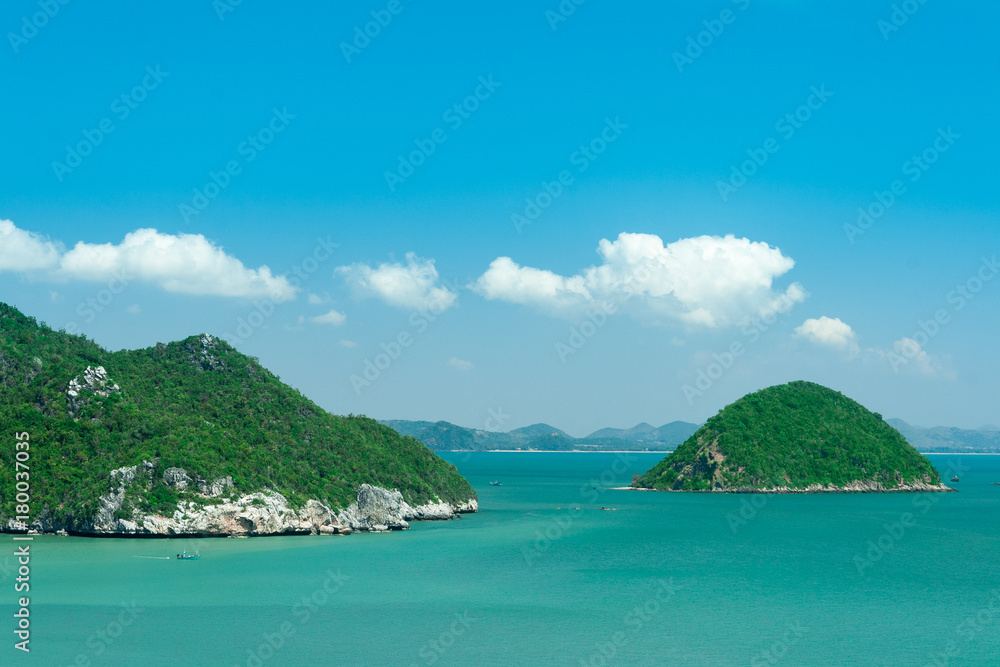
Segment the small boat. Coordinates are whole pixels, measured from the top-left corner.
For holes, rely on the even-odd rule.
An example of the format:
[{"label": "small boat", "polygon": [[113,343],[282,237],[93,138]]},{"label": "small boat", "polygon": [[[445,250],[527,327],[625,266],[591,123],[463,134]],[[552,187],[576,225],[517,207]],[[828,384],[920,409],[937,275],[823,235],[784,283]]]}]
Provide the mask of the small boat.
[{"label": "small boat", "polygon": [[501,482],[499,481],[492,481],[491,480],[490,485],[495,486],[502,486]]},{"label": "small boat", "polygon": [[960,481],[958,476],[953,476],[950,481],[953,482],[958,482]]},{"label": "small boat", "polygon": [[200,559],[200,555],[196,553],[197,554],[188,554],[184,551],[176,555],[176,559],[187,560],[196,560]]}]

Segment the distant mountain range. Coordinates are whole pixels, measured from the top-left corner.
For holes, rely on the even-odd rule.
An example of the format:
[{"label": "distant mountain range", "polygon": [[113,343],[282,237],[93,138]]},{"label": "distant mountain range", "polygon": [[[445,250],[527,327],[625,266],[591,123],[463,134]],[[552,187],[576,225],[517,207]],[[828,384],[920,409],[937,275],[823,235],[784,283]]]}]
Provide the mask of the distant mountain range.
[{"label": "distant mountain range", "polygon": [[603,428],[591,434],[586,438],[609,438],[622,439],[637,442],[664,444],[672,447],[682,443],[696,431],[699,425],[681,421],[675,421],[656,428],[645,422],[628,429]]},{"label": "distant mountain range", "polygon": [[607,428],[598,430],[584,438],[574,438],[563,431],[547,424],[539,423],[505,432],[490,431],[467,428],[444,421],[435,422],[423,421],[388,420],[380,422],[403,434],[414,437],[435,451],[464,450],[468,451],[517,450],[568,451],[572,450],[593,451],[621,450],[626,451],[669,451],[686,440],[699,428],[698,424],[676,421],[657,428],[645,423],[626,429]]},{"label": "distant mountain range", "polygon": [[953,452],[957,453],[984,452],[1000,452],[1000,429],[994,426],[986,426],[975,430],[941,426],[930,428],[925,428],[911,425],[901,419],[888,419],[887,422],[895,428],[913,445],[921,452]]},{"label": "distant mountain range", "polygon": [[[462,427],[446,421],[431,422],[427,421],[387,420],[381,422],[402,434],[414,437],[435,451],[488,451],[492,450],[589,451],[671,451],[695,433],[701,425],[677,420],[656,428],[644,422],[628,429],[602,428],[583,438],[574,438],[563,431],[547,424],[539,423],[505,432],[491,431]],[[951,452],[960,453],[983,452],[1000,452],[1000,428],[988,425],[974,430],[949,427],[925,428],[911,425],[901,419],[886,419],[887,423],[895,428],[921,452]]]}]

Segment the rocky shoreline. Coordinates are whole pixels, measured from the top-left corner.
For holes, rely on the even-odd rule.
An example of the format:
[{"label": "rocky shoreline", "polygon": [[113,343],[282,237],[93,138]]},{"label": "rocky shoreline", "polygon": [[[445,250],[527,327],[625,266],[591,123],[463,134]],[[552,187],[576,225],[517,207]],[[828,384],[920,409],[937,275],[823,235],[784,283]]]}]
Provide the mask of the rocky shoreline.
[{"label": "rocky shoreline", "polygon": [[[282,494],[275,491],[262,491],[208,504],[181,501],[172,516],[146,515],[134,509],[129,519],[121,516],[129,489],[136,483],[143,484],[153,471],[153,463],[144,461],[142,466],[130,466],[110,472],[111,490],[100,497],[101,507],[93,519],[58,521],[42,516],[28,526],[30,533],[114,537],[238,537],[288,535],[345,535],[355,532],[384,532],[409,529],[409,521],[460,519],[460,514],[478,512],[478,501],[474,498],[459,504],[440,502],[410,506],[398,491],[362,484],[358,491],[356,501],[346,508],[337,510],[317,500],[309,500],[303,507],[293,508]],[[183,469],[169,468],[164,476],[164,482],[181,490],[197,487],[199,500],[214,501],[232,488],[232,479],[224,478],[209,482],[200,478],[192,479]],[[20,532],[12,519],[0,522],[0,532]]]},{"label": "rocky shoreline", "polygon": [[942,483],[937,485],[923,482],[902,483],[892,488],[886,487],[879,482],[869,481],[858,481],[842,486],[814,484],[804,488],[794,488],[782,486],[765,488],[755,487],[734,487],[726,488],[718,487],[710,489],[695,490],[657,488],[618,487],[623,490],[654,491],[684,493],[731,493],[754,494],[803,494],[826,493],[912,493],[935,492],[957,492],[957,489],[949,487]]}]

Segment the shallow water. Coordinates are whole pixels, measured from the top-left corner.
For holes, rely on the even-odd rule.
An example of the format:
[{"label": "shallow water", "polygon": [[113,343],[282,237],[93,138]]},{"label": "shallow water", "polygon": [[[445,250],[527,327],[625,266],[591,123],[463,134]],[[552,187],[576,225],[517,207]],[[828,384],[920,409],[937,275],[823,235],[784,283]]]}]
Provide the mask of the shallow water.
[{"label": "shallow water", "polygon": [[[31,663],[43,665],[538,665],[623,664],[732,665],[927,665],[1000,665],[1000,485],[1000,456],[929,457],[946,474],[951,460],[969,469],[960,473],[959,493],[779,496],[676,494],[613,490],[657,462],[661,455],[484,453],[446,455],[479,491],[481,512],[458,521],[414,524],[412,531],[373,535],[201,540],[133,540],[41,537],[31,542]],[[14,609],[12,557],[0,556],[4,609]],[[26,664],[9,629],[2,664]],[[200,561],[161,560],[136,556],[171,556],[183,549],[201,552]]]}]

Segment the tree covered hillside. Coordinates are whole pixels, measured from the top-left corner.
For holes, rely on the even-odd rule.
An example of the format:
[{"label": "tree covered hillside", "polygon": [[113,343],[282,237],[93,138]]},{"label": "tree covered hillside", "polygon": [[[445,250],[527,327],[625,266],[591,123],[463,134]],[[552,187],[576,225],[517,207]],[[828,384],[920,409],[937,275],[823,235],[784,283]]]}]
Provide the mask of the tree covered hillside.
[{"label": "tree covered hillside", "polygon": [[[271,489],[280,492],[297,506],[312,498],[334,507],[347,507],[362,482],[400,491],[409,503],[424,503],[436,498],[455,504],[476,496],[474,491],[455,469],[413,438],[403,436],[370,418],[331,416],[259,364],[221,340],[205,335],[145,349],[108,352],[89,340],[50,329],[12,307],[0,303],[0,424],[12,457],[14,432],[30,433],[30,473],[32,520],[42,511],[59,518],[92,516],[99,504],[98,497],[108,492],[111,469],[154,461],[153,483],[131,502],[141,510],[170,514],[179,499],[214,502],[160,481],[168,467],[184,468],[191,477],[209,480],[231,477],[235,494]],[[14,489],[13,465],[0,466],[0,489]],[[14,494],[5,492],[0,501],[0,517],[13,517]]]},{"label": "tree covered hillside", "polygon": [[817,384],[800,381],[771,387],[745,396],[719,412],[676,450],[634,483],[636,487],[677,490],[742,490],[783,488],[802,489],[814,485],[841,487],[860,482],[892,489],[907,484],[940,485],[939,475],[933,465],[877,414],[840,393]]}]

